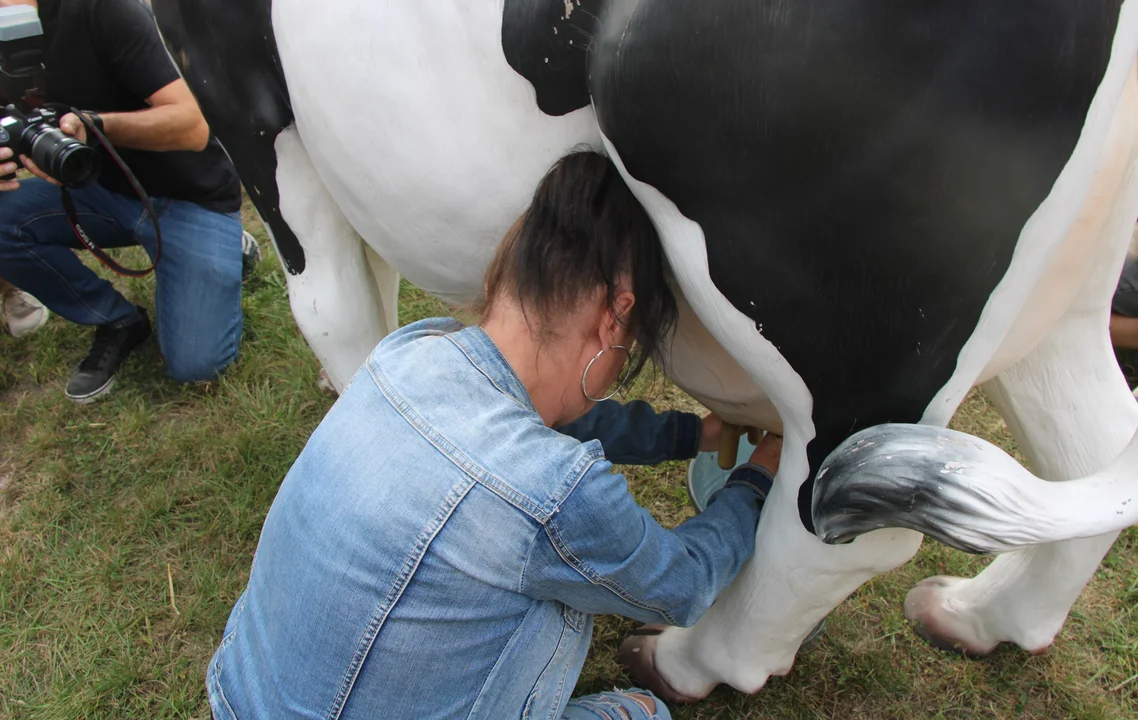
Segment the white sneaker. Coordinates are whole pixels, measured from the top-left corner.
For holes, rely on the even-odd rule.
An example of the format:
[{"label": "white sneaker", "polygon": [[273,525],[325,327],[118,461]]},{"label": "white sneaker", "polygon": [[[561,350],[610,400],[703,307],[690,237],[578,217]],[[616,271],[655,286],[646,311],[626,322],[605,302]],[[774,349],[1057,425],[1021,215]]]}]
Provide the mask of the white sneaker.
[{"label": "white sneaker", "polygon": [[29,334],[42,327],[48,320],[50,316],[50,311],[34,297],[14,287],[10,287],[0,298],[0,311],[11,335],[18,338]]}]

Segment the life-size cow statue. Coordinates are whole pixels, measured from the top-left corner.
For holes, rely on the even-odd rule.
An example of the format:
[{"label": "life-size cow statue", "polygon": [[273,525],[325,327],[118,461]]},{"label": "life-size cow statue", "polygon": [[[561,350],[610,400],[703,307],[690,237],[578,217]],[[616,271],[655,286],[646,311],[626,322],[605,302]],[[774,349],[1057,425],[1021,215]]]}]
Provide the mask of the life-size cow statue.
[{"label": "life-size cow statue", "polygon": [[[926,533],[965,551],[1002,553],[979,577],[926,579],[906,599],[906,612],[933,643],[981,655],[1008,641],[1035,653],[1046,649],[1119,531],[1138,521],[1138,407],[1115,363],[1107,335],[1108,303],[1138,211],[1138,0],[917,0],[889,3],[864,0],[152,0],[163,33],[269,228],[287,271],[291,305],[302,331],[336,385],[342,387],[379,339],[396,327],[397,273],[441,298],[466,302],[480,290],[483,268],[547,167],[582,143],[611,154],[659,229],[683,308],[666,371],[677,384],[731,422],[785,433],[780,475],[761,522],[755,557],[699,624],[667,630],[656,640],[654,660],[668,697],[697,700],[721,682],[751,693],[790,668],[801,641],[820,620],[862,583],[911,559]],[[986,442],[943,429],[967,392],[982,383],[1009,423],[1038,477]]]}]

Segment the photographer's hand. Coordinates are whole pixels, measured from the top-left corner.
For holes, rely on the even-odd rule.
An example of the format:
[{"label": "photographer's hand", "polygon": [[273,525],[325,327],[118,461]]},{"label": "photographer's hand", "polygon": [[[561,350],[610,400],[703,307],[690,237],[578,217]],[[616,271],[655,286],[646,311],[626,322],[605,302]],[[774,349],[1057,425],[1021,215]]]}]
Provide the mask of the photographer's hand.
[{"label": "photographer's hand", "polygon": [[[79,117],[72,113],[68,113],[60,119],[59,128],[65,134],[73,137],[81,142],[86,143],[87,138],[86,129]],[[35,176],[61,188],[63,184],[39,168],[31,158],[25,155],[20,155],[20,159],[25,169]],[[0,191],[16,189],[18,182],[14,181],[10,183],[0,183]],[[0,160],[5,159],[3,153],[11,154],[11,150],[6,148],[0,148]],[[5,169],[10,165],[2,165],[0,169],[0,174],[6,174]],[[11,172],[15,172],[15,165],[11,163]],[[7,188],[6,185],[13,185]]]},{"label": "photographer's hand", "polygon": [[35,176],[57,186],[62,187],[62,183],[43,172],[34,162],[32,159],[25,155],[21,155],[20,159],[25,169],[26,169]]},{"label": "photographer's hand", "polygon": [[88,145],[86,127],[77,115],[73,113],[66,113],[60,120],[59,127],[62,132],[75,138],[81,142]]},{"label": "photographer's hand", "polygon": [[[71,136],[82,142],[86,143],[86,129],[81,120],[74,113],[68,113],[60,119],[59,128],[65,134]],[[26,169],[35,176],[61,188],[63,184],[42,171],[31,158],[21,154],[20,159]],[[7,188],[2,186],[12,183],[0,183],[0,190],[13,189],[18,186],[18,182],[14,182],[15,187]],[[0,174],[7,174],[2,171],[6,166],[0,166]],[[9,149],[1,149],[0,153],[6,152],[11,153]]]},{"label": "photographer's hand", "polygon": [[[18,165],[11,161],[14,155],[14,151],[10,148],[6,147],[0,147],[0,175],[5,176],[14,174],[18,169]],[[20,184],[18,180],[14,180],[0,181],[0,192],[17,190]]]}]

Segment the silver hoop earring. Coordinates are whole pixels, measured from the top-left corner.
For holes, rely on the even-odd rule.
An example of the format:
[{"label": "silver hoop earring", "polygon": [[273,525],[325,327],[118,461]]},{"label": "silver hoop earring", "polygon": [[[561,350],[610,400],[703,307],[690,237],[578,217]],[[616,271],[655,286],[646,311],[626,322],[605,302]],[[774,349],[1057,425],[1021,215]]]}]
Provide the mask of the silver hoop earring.
[{"label": "silver hoop earring", "polygon": [[589,371],[595,362],[609,349],[625,351],[626,356],[630,356],[629,350],[624,346],[611,346],[601,350],[588,364],[582,376],[581,386],[583,394],[587,399],[593,402],[602,402],[613,397],[622,390],[627,380],[627,376],[621,379],[617,384],[616,388],[609,394],[602,398],[595,398],[589,395],[587,388],[587,376]]}]

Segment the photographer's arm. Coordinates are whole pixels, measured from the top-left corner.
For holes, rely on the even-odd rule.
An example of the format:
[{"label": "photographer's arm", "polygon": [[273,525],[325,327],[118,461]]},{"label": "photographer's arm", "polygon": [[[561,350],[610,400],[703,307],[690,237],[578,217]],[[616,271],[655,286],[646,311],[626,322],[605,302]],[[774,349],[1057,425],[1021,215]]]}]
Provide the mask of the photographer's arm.
[{"label": "photographer's arm", "polygon": [[[210,136],[209,128],[196,102],[184,80],[178,78],[146,99],[151,108],[132,112],[100,114],[108,140],[117,147],[156,151],[171,151],[180,150],[199,151],[205,148]],[[88,142],[86,128],[75,115],[69,113],[60,119],[60,130],[84,142]],[[61,184],[39,169],[29,157],[20,156],[24,167],[35,176],[57,185]],[[18,188],[18,181],[0,182],[0,192]],[[0,160],[5,160],[10,152],[0,148]],[[10,170],[7,165],[0,165],[0,175]],[[15,165],[11,165],[10,171],[15,172]]]},{"label": "photographer's arm", "polygon": [[[210,137],[210,130],[193,95],[184,80],[178,79],[165,86],[146,99],[151,107],[143,110],[121,113],[101,113],[105,133],[110,142],[117,147],[151,151],[200,151],[205,149]],[[70,115],[61,120],[61,129],[86,142],[85,136],[78,133],[82,128],[77,117]]]},{"label": "photographer's arm", "polygon": [[[202,151],[206,146],[210,136],[210,131],[197,103],[184,80],[178,79],[165,86],[146,99],[151,108],[130,112],[100,113],[107,139],[116,147],[152,151]],[[89,142],[85,127],[74,114],[66,114],[60,121],[60,130],[84,142]]]}]

